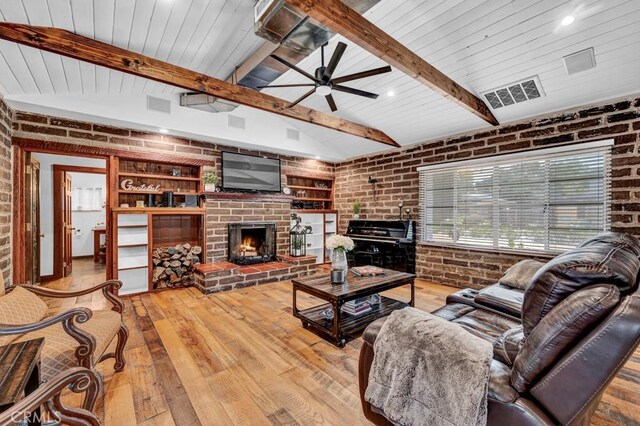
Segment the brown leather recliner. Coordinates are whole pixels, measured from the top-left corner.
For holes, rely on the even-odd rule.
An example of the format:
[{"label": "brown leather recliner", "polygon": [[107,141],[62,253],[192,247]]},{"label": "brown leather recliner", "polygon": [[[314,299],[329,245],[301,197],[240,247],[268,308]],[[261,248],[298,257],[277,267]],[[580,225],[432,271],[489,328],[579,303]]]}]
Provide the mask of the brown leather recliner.
[{"label": "brown leather recliner", "polygon": [[[640,343],[640,293],[638,286],[640,267],[640,240],[632,236],[616,233],[609,233],[587,240],[576,248],[554,258],[536,273],[525,292],[496,284],[480,291],[462,290],[448,297],[446,305],[432,313],[460,325],[468,331],[493,343],[494,349],[488,397],[488,425],[588,425],[606,387]],[[373,359],[375,339],[386,318],[381,318],[364,331],[359,363],[359,383],[364,415],[377,425],[391,425],[380,410],[365,401],[364,396]]]}]

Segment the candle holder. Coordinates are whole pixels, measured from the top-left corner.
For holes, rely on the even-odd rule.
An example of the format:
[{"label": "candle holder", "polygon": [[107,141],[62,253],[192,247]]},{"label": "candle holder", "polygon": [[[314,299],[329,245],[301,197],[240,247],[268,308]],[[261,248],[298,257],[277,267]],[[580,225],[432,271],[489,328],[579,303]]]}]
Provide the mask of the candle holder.
[{"label": "candle holder", "polygon": [[345,270],[341,269],[332,269],[331,272],[331,283],[334,284],[344,284],[346,280],[346,274]]}]

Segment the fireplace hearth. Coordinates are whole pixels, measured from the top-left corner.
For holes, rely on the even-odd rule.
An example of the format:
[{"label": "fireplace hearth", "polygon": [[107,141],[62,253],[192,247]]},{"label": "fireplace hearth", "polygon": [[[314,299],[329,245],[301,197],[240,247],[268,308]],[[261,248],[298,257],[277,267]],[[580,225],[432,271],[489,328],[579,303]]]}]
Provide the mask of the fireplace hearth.
[{"label": "fireplace hearth", "polygon": [[246,223],[234,223],[228,225],[228,244],[229,262],[241,265],[245,265],[275,261],[276,259],[276,223],[254,222],[248,222]]}]

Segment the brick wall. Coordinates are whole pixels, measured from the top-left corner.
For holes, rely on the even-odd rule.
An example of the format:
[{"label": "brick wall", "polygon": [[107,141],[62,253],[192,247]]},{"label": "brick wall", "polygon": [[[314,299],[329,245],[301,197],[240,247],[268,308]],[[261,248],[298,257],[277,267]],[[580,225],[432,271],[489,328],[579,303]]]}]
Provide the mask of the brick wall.
[{"label": "brick wall", "polygon": [[12,112],[3,100],[0,98],[0,270],[5,281],[5,287],[11,284],[11,263],[12,249],[11,245],[12,205],[12,157],[11,144]]},{"label": "brick wall", "polygon": [[[612,159],[612,229],[640,235],[640,158],[639,154],[640,112],[640,98],[636,96],[523,121],[507,123],[494,128],[426,142],[400,150],[339,163],[336,167],[336,205],[340,212],[340,231],[345,230],[348,219],[352,216],[352,204],[357,198],[362,201],[361,218],[398,219],[398,203],[403,202],[405,208],[410,208],[414,218],[418,219],[418,166],[529,150],[563,144],[611,138],[615,140]],[[417,251],[417,267],[419,276],[439,282],[459,286],[479,286],[494,282],[510,265],[527,256],[489,253],[484,251],[441,247],[419,244]],[[379,179],[376,190],[367,181],[369,176]]]}]

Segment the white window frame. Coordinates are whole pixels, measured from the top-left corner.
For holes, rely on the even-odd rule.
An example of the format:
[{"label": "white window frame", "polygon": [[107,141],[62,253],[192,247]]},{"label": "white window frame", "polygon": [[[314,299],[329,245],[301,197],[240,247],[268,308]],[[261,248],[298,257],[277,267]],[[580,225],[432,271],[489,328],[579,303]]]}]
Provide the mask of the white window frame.
[{"label": "white window frame", "polygon": [[[519,161],[534,161],[538,159],[546,159],[553,155],[567,153],[578,153],[582,154],[597,151],[614,145],[614,139],[565,145],[553,147],[480,158],[421,166],[417,168],[420,176],[422,172],[445,171],[450,170],[454,171],[469,168],[493,166],[515,163]],[[495,234],[497,232],[496,225],[498,219],[494,219],[494,240],[492,246],[467,244],[433,240],[427,239],[430,232],[426,227],[425,223],[427,204],[423,196],[423,189],[420,183],[419,209],[420,213],[420,228],[419,239],[421,243],[439,246],[450,246],[468,249],[490,250],[535,253],[541,254],[548,253],[557,253],[549,248],[548,223],[545,224],[546,234],[544,250],[528,249],[510,249],[498,245]],[[603,231],[608,231],[610,227],[610,205],[611,189],[610,180],[606,179],[610,174],[610,163],[606,163],[604,174],[607,186],[605,191],[603,203],[606,207]],[[454,201],[454,218],[456,215],[456,205]],[[456,199],[454,185],[454,200]],[[454,234],[455,232],[455,220],[454,222]]]}]

